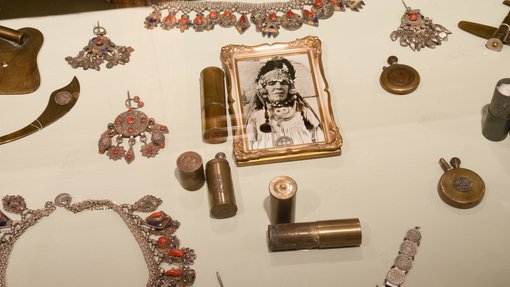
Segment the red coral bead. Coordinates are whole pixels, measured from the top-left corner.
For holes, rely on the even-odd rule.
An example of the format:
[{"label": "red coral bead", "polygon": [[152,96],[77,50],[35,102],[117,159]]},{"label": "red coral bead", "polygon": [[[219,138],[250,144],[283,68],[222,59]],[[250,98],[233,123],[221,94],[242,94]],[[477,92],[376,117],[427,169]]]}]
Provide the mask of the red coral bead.
[{"label": "red coral bead", "polygon": [[181,18],[180,20],[179,18],[179,23],[183,25],[187,24],[188,23],[188,19],[186,18]]},{"label": "red coral bead", "polygon": [[99,38],[95,40],[95,44],[98,45],[102,45],[103,44],[103,40]]},{"label": "red coral bead", "polygon": [[412,21],[416,21],[418,19],[418,15],[416,13],[413,13],[409,14],[409,19]]},{"label": "red coral bead", "polygon": [[231,12],[228,10],[224,12],[224,17],[228,17],[227,18],[231,17]]},{"label": "red coral bead", "polygon": [[216,19],[218,17],[218,13],[215,11],[211,11],[209,15],[210,18],[212,19]]},{"label": "red coral bead", "polygon": [[168,251],[168,255],[172,256],[173,257],[184,257],[185,253],[184,250],[180,249],[172,249]]},{"label": "red coral bead", "polygon": [[115,124],[117,124],[117,125],[121,123],[121,121],[119,120],[115,120]]},{"label": "red coral bead", "polygon": [[165,275],[175,277],[179,277],[183,275],[183,270],[181,269],[170,269],[165,272]]},{"label": "red coral bead", "polygon": [[139,96],[136,96],[132,99],[136,102],[138,102],[140,100]]},{"label": "red coral bead", "polygon": [[304,9],[304,13],[308,18],[312,18],[314,16],[313,13],[309,12],[311,11],[305,10]]},{"label": "red coral bead", "polygon": [[148,152],[152,152],[153,151],[153,147],[149,145],[147,148],[147,150]]},{"label": "red coral bead", "polygon": [[245,24],[247,21],[245,15],[242,15],[240,19],[240,23],[242,24]]},{"label": "red coral bead", "polygon": [[271,13],[269,17],[270,20],[273,21],[277,20],[277,16],[276,13]]},{"label": "red coral bead", "polygon": [[129,124],[133,124],[135,122],[135,118],[131,117],[128,117],[127,120],[128,125]]},{"label": "red coral bead", "polygon": [[197,24],[202,24],[203,21],[202,16],[198,15],[195,20]]},{"label": "red coral bead", "polygon": [[157,243],[161,245],[165,245],[169,243],[170,241],[170,239],[166,237],[159,237],[157,241]]},{"label": "red coral bead", "polygon": [[323,6],[323,2],[320,0],[316,0],[318,1],[315,1],[313,5],[318,8],[321,8]]},{"label": "red coral bead", "polygon": [[129,152],[126,156],[127,159],[131,159],[133,156],[134,155],[130,153]]},{"label": "red coral bead", "polygon": [[150,215],[149,216],[149,217],[154,218],[158,218],[162,216],[163,215],[161,211],[157,211],[159,212],[155,212]]},{"label": "red coral bead", "polygon": [[287,17],[291,18],[295,17],[295,13],[293,13],[290,9],[289,12],[288,10],[286,14],[287,16]]}]

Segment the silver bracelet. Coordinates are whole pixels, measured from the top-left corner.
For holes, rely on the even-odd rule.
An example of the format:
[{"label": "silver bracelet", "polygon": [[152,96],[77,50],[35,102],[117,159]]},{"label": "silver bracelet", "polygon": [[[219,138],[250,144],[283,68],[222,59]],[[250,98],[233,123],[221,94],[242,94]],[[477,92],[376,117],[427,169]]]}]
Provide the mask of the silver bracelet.
[{"label": "silver bracelet", "polygon": [[410,271],[413,265],[414,257],[417,253],[420,243],[422,236],[421,237],[420,227],[415,227],[415,228],[408,230],[404,239],[400,246],[398,255],[394,261],[394,265],[390,269],[386,276],[384,284],[385,287],[397,287],[403,284],[405,281],[407,273]]},{"label": "silver bracelet", "polygon": [[[54,202],[46,202],[44,208],[34,210],[26,208],[26,203],[23,197],[16,195],[8,195],[3,198],[3,207],[5,211],[19,215],[21,218],[17,221],[11,219],[0,210],[0,287],[6,287],[6,272],[9,256],[16,241],[27,229],[36,224],[39,220],[52,214],[58,207],[62,207],[74,213],[90,210],[113,210],[121,217],[130,230],[141,249],[149,271],[149,276],[146,287],[184,287],[191,286],[195,279],[195,271],[188,266],[193,264],[196,256],[193,250],[189,248],[180,248],[179,240],[174,234],[180,224],[162,211],[155,212],[163,200],[151,195],[146,195],[133,204],[124,204],[118,205],[110,200],[87,200],[72,204],[72,197],[68,194],[64,193],[57,196]],[[134,213],[136,212],[153,212],[144,219]],[[168,265],[169,269],[163,269]]]}]

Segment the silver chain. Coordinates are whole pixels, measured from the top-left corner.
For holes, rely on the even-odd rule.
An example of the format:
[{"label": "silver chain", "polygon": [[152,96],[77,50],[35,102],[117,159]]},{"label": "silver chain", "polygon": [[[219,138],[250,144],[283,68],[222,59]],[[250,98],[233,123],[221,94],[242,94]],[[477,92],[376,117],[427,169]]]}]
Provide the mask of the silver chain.
[{"label": "silver chain", "polygon": [[[129,204],[124,204],[118,205],[110,200],[87,200],[71,204],[71,197],[67,194],[61,194],[55,199],[55,203],[48,201],[43,209],[32,210],[28,209],[19,210],[8,210],[5,196],[4,201],[4,209],[21,215],[21,219],[17,221],[10,221],[9,225],[0,227],[0,287],[6,287],[6,272],[9,256],[16,240],[29,228],[37,223],[41,218],[46,217],[55,211],[57,206],[62,207],[73,213],[79,213],[84,211],[97,210],[105,210],[110,209],[117,213],[123,220],[130,230],[142,251],[149,273],[149,277],[146,286],[151,287],[181,286],[185,287],[193,284],[195,274],[193,270],[188,268],[186,265],[193,264],[194,256],[194,251],[188,248],[182,249],[191,256],[183,261],[172,261],[165,255],[167,251],[156,250],[155,241],[151,239],[151,235],[162,235],[169,234],[160,231],[168,227],[156,228],[152,227],[139,216],[133,213],[136,211],[141,212],[147,212],[154,211],[162,201],[152,196],[145,196],[133,205]],[[182,268],[184,274],[178,278],[165,275],[165,270],[160,266],[164,261]],[[166,217],[174,224],[170,228],[177,228],[179,224],[177,221],[172,221],[170,217]],[[17,200],[21,199],[24,205],[24,199],[18,196]],[[146,206],[151,203],[149,207]]]},{"label": "silver chain", "polygon": [[288,1],[258,3],[236,2],[212,1],[170,1],[163,3],[156,4],[153,6],[155,10],[162,10],[167,9],[172,12],[176,12],[181,11],[185,13],[195,12],[202,13],[205,11],[217,11],[230,10],[231,12],[235,12],[243,14],[247,14],[256,11],[285,12],[292,9],[296,10],[300,10],[306,5],[311,5],[315,2],[312,0],[290,0]]}]

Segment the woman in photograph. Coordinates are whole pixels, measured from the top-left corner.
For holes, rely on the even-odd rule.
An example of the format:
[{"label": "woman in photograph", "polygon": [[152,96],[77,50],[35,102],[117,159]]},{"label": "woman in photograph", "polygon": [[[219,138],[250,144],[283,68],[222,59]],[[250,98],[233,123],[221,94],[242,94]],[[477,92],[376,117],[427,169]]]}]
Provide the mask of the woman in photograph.
[{"label": "woman in photograph", "polygon": [[316,114],[310,106],[296,90],[294,83],[296,76],[296,72],[292,64],[286,59],[282,57],[274,57],[265,63],[261,68],[256,79],[256,90],[255,95],[252,99],[248,112],[246,128],[249,141],[252,149],[270,148],[313,143],[324,141],[324,134],[321,122]]}]

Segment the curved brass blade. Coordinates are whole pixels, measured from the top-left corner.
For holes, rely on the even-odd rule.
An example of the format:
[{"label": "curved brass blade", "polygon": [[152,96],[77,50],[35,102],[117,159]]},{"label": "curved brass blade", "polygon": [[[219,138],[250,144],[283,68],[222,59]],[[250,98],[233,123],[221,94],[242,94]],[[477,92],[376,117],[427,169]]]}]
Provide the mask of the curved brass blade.
[{"label": "curved brass blade", "polygon": [[78,79],[75,76],[72,81],[66,86],[60,89],[56,90],[50,95],[48,104],[45,109],[39,117],[27,126],[17,131],[0,137],[0,145],[22,138],[36,132],[58,120],[73,108],[79,97],[80,87]]}]

